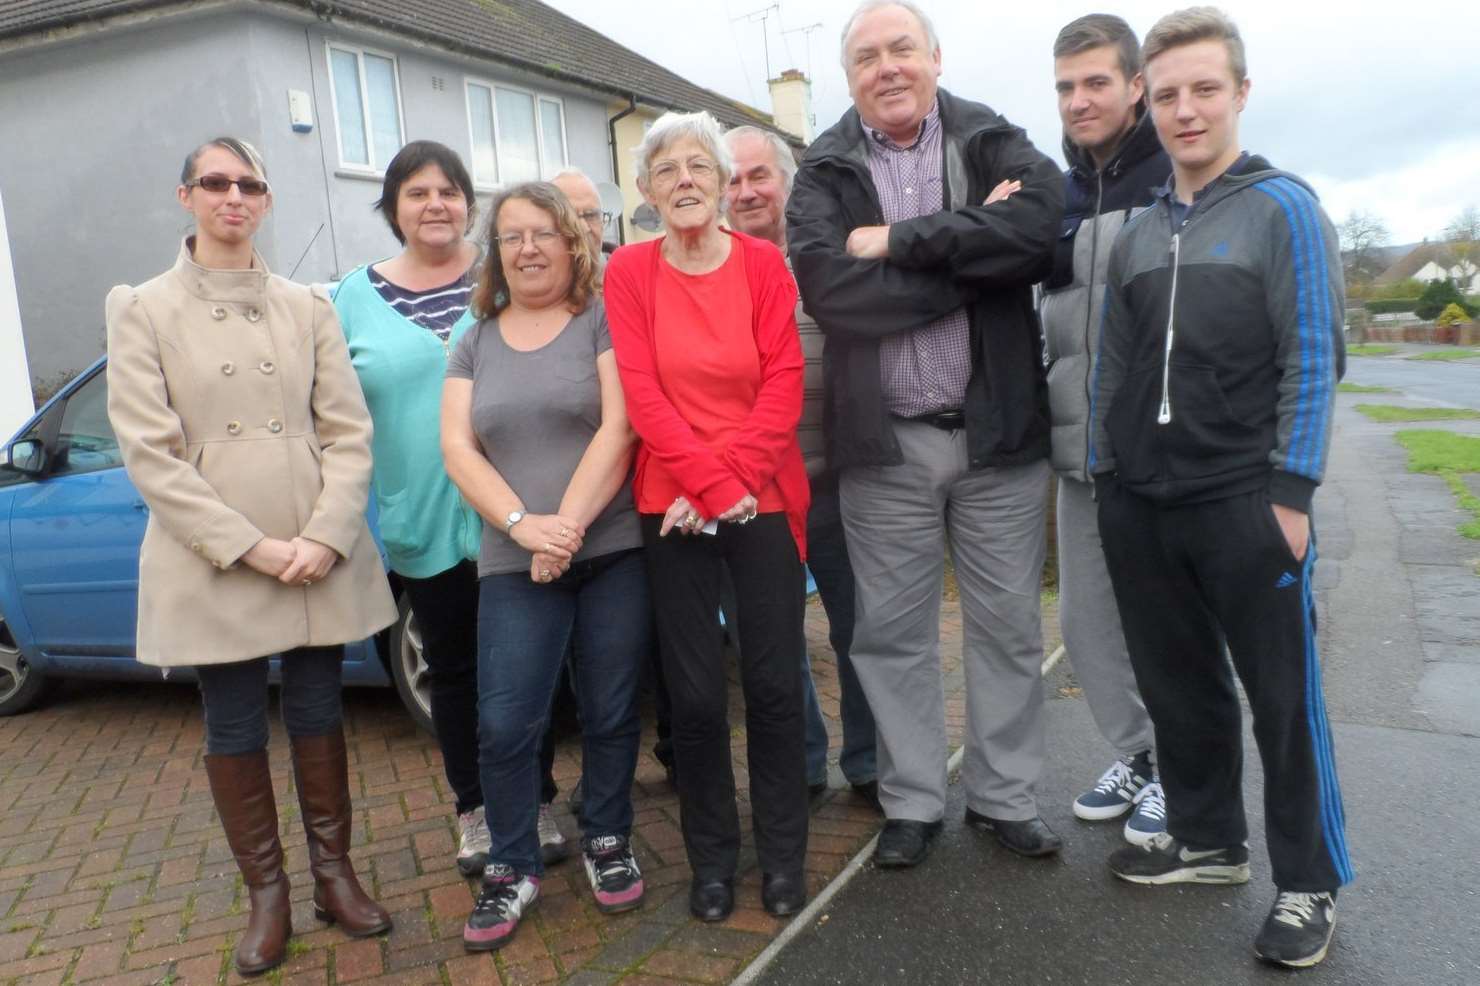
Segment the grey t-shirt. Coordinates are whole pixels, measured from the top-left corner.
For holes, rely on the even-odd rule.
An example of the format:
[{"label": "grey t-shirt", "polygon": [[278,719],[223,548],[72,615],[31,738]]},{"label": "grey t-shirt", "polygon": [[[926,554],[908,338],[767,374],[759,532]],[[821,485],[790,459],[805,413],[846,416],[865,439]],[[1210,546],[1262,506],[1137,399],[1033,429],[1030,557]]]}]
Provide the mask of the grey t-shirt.
[{"label": "grey t-shirt", "polygon": [[[512,349],[504,340],[496,319],[484,319],[466,332],[450,356],[447,377],[472,380],[472,428],[490,462],[521,499],[528,513],[555,513],[574,472],[601,423],[601,398],[596,356],[612,348],[603,306],[595,301],[546,345],[529,353]],[[607,507],[589,527],[577,561],[642,545],[629,477]],[[531,555],[499,529],[485,522],[478,565],[479,576],[529,571]]]}]

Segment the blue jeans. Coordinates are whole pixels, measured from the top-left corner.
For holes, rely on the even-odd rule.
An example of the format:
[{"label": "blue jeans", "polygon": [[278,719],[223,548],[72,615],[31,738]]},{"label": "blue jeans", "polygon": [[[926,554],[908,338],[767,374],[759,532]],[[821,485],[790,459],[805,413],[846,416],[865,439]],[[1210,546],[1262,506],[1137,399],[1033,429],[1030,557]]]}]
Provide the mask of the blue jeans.
[{"label": "blue jeans", "polygon": [[650,595],[641,550],[629,550],[577,561],[563,577],[550,584],[534,583],[526,572],[486,576],[480,580],[478,651],[479,769],[491,842],[489,862],[509,864],[525,875],[544,873],[536,825],[541,793],[540,749],[566,650],[574,644],[574,683],[582,720],[584,796],[580,821],[584,836],[629,835],[633,816],[630,794],[640,739],[638,696],[642,666],[650,651]]},{"label": "blue jeans", "polygon": [[[875,720],[850,658],[854,621],[854,578],[842,525],[836,479],[830,477],[814,483],[811,508],[807,519],[808,564],[829,622],[829,640],[836,656],[841,696],[840,705],[843,739],[839,765],[848,783],[856,785],[876,780]],[[803,653],[807,781],[809,785],[827,781],[828,736],[809,665],[809,656]]]},{"label": "blue jeans", "polygon": [[[268,709],[269,657],[264,657],[238,662],[196,666],[205,715],[207,753],[213,755],[238,755],[266,750],[269,738]],[[335,732],[342,722],[341,689],[342,646],[296,648],[281,655],[280,707],[283,722],[289,736],[320,736]]]}]

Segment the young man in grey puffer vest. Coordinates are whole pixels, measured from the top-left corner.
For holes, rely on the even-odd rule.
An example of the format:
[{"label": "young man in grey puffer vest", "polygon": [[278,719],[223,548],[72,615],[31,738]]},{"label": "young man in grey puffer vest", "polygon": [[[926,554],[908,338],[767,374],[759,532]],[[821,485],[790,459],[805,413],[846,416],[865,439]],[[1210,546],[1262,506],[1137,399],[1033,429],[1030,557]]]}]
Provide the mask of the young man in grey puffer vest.
[{"label": "young man in grey puffer vest", "polygon": [[1117,234],[1130,217],[1152,206],[1154,189],[1165,183],[1172,166],[1144,109],[1139,44],[1129,25],[1117,15],[1089,14],[1063,27],[1054,44],[1055,85],[1064,132],[1066,210],[1051,275],[1043,285],[1040,313],[1045,336],[1051,418],[1052,464],[1058,479],[1056,518],[1061,630],[1066,650],[1100,733],[1119,755],[1094,785],[1074,800],[1074,815],[1090,822],[1130,816],[1122,829],[1127,840],[1139,846],[1165,828],[1165,802],[1155,773],[1153,729],[1130,664],[1099,536],[1089,472],[1088,421],[1092,363],[1098,344],[1108,261]]}]

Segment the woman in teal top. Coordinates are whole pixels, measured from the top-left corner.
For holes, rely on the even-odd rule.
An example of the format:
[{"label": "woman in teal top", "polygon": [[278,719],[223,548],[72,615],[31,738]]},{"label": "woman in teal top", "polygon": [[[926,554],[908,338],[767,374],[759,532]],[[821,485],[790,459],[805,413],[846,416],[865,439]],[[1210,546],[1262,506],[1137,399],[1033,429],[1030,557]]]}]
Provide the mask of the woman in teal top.
[{"label": "woman in teal top", "polygon": [[[395,257],[354,270],[339,286],[333,298],[374,424],[372,486],[378,510],[379,531],[393,570],[399,576],[419,628],[431,693],[431,712],[458,818],[459,842],[455,863],[466,876],[481,872],[489,846],[478,767],[476,653],[477,571],[482,520],[463,500],[444,470],[439,441],[440,400],[448,353],[475,320],[467,308],[481,253],[467,237],[475,208],[473,182],[457,153],[439,142],[417,141],[405,145],[387,166],[379,208],[404,251]],[[550,768],[554,750],[547,737],[541,840],[548,857],[564,856],[564,842],[547,809],[555,793]]]}]

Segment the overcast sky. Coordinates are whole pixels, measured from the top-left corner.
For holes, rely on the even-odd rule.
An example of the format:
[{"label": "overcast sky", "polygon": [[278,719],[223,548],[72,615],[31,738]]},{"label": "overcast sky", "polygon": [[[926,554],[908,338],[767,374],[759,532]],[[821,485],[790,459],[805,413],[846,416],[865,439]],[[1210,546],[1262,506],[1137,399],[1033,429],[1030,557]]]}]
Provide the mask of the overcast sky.
[{"label": "overcast sky", "polygon": [[[1473,43],[1480,20],[1474,0],[1416,0],[1384,4],[1254,0],[1234,0],[1222,6],[1236,20],[1245,39],[1252,88],[1241,126],[1242,145],[1310,181],[1336,223],[1357,209],[1381,215],[1398,244],[1434,237],[1465,205],[1480,205],[1480,111],[1476,91]],[[769,41],[770,75],[794,66],[810,73],[818,132],[833,124],[850,103],[839,59],[839,34],[856,0],[782,0],[769,9],[766,0],[545,0],[550,4],[696,83],[770,111],[764,38]],[[1061,134],[1053,88],[1051,44],[1061,25],[1093,9],[1120,13],[1141,36],[1172,4],[1126,0],[1106,5],[1048,2],[995,4],[922,0],[942,41],[943,85],[958,95],[985,102],[1025,129],[1039,147],[1057,158]]]}]

